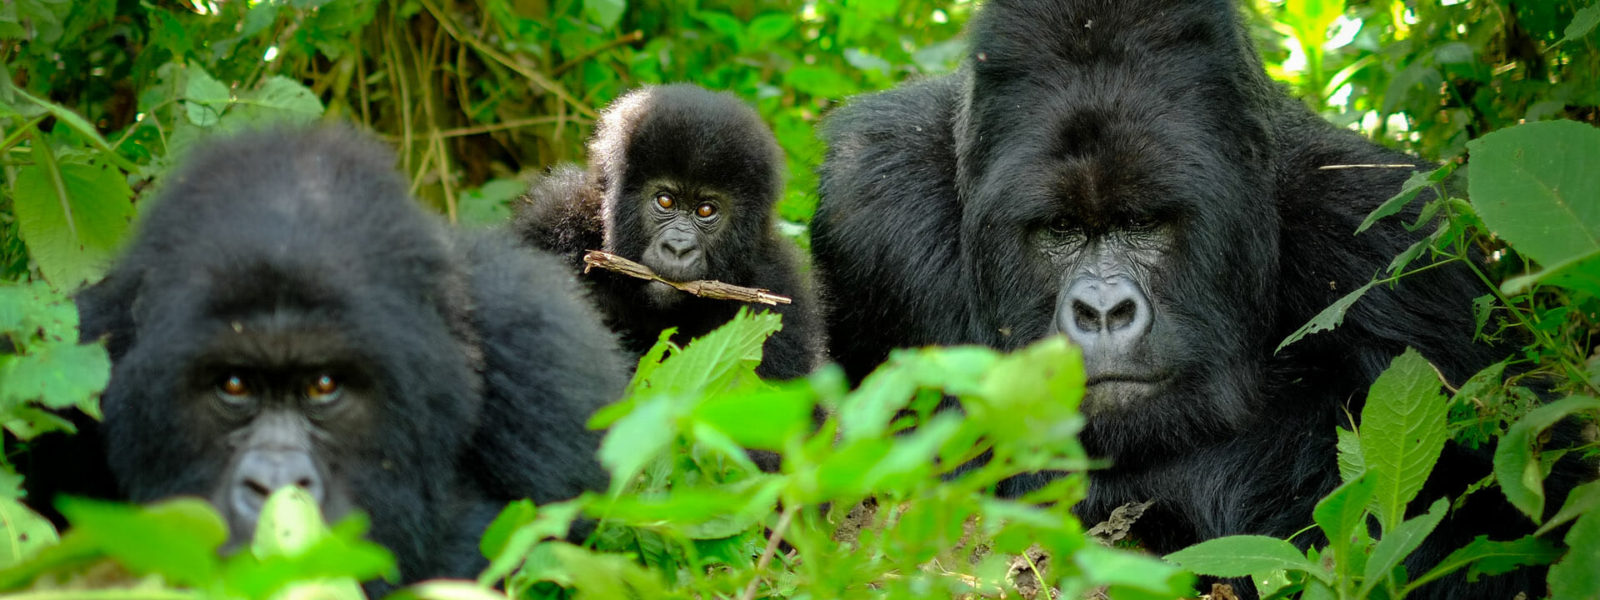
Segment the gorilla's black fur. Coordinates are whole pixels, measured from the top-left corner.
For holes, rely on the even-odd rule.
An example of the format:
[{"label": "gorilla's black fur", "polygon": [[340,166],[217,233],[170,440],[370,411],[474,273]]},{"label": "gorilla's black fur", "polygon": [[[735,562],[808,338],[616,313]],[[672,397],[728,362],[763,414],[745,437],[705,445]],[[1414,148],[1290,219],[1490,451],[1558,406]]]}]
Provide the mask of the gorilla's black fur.
[{"label": "gorilla's black fur", "polygon": [[[260,131],[206,144],[169,178],[142,223],[138,236],[105,280],[77,296],[84,340],[106,338],[113,362],[112,379],[101,400],[105,422],[65,443],[108,467],[112,482],[77,481],[63,491],[101,493],[140,502],[181,494],[205,496],[228,518],[235,537],[250,535],[264,491],[280,484],[302,484],[320,499],[330,519],[355,508],[371,515],[371,537],[397,554],[403,582],[438,576],[473,577],[484,563],[475,541],[502,504],[511,499],[558,500],[607,485],[595,455],[600,434],[584,427],[593,410],[621,395],[626,370],[612,336],[584,302],[570,272],[551,258],[523,250],[509,236],[454,232],[411,200],[390,151],[345,129]],[[49,503],[49,471],[66,465],[37,455],[34,503]]]},{"label": "gorilla's black fur", "polygon": [[[1148,548],[1164,554],[1208,538],[1247,533],[1286,537],[1310,525],[1311,507],[1338,483],[1334,430],[1359,409],[1368,385],[1407,346],[1415,347],[1458,384],[1498,354],[1474,342],[1469,300],[1483,291],[1465,268],[1439,268],[1370,291],[1340,326],[1273,353],[1277,343],[1332,302],[1369,280],[1419,237],[1390,218],[1359,236],[1353,234],[1366,215],[1401,188],[1411,169],[1320,169],[1329,165],[1425,164],[1326,123],[1268,81],[1232,0],[991,0],[972,18],[968,59],[958,73],[855,99],[829,116],[824,133],[829,145],[813,233],[814,260],[831,313],[827,326],[833,355],[857,381],[897,347],[967,342],[1009,349],[1060,331],[1084,347],[1089,380],[1085,444],[1115,466],[1092,473],[1090,495],[1076,510],[1092,524],[1125,502],[1156,501],[1134,528]],[[1532,529],[1497,493],[1480,493],[1450,515],[1407,565],[1415,575],[1479,533],[1508,540]],[[1489,471],[1486,457],[1451,444],[1423,495],[1426,499],[1457,493]],[[1503,597],[1543,588],[1537,573],[1526,571],[1467,586],[1459,576],[1422,590],[1429,597]],[[1037,478],[1019,478],[1004,493],[1018,494],[1038,484]]]},{"label": "gorilla's black fur", "polygon": [[[712,279],[747,287],[763,288],[793,298],[793,304],[758,308],[782,314],[784,329],[766,342],[760,376],[784,380],[807,374],[816,366],[822,353],[821,325],[793,245],[774,229],[773,207],[782,190],[783,157],[774,137],[754,111],[732,95],[683,84],[641,88],[619,98],[603,113],[588,149],[589,171],[570,165],[559,166],[536,182],[518,210],[515,227],[527,244],[563,255],[578,269],[587,250],[602,249],[648,266],[674,280]],[[625,348],[640,356],[651,347],[665,328],[677,326],[679,343],[706,333],[731,319],[742,303],[699,298],[653,283],[596,269],[585,276],[608,323],[623,336]],[[710,204],[709,219],[684,213]]]}]

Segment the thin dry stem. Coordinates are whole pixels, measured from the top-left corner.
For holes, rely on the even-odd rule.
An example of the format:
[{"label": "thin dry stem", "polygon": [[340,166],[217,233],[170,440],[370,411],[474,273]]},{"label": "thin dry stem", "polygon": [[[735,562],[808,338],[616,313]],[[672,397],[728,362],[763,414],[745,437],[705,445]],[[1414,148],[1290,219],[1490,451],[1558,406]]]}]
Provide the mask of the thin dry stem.
[{"label": "thin dry stem", "polygon": [[776,294],[764,289],[743,287],[713,280],[698,280],[686,282],[676,282],[662,278],[646,266],[611,253],[591,249],[584,257],[585,273],[595,267],[641,279],[660,282],[674,288],[696,296],[713,299],[732,300],[770,305],[791,304],[792,298]]}]

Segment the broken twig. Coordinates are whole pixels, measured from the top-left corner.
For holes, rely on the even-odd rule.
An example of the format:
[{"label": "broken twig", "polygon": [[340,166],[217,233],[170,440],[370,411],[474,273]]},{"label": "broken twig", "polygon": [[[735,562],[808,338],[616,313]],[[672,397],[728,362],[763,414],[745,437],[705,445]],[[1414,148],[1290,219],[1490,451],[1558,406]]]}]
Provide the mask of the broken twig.
[{"label": "broken twig", "polygon": [[772,293],[768,290],[738,286],[714,280],[698,280],[686,282],[675,282],[663,278],[644,265],[607,252],[592,250],[584,255],[585,273],[595,267],[641,279],[659,282],[693,295],[706,298],[759,303],[768,305],[791,304],[792,298]]}]

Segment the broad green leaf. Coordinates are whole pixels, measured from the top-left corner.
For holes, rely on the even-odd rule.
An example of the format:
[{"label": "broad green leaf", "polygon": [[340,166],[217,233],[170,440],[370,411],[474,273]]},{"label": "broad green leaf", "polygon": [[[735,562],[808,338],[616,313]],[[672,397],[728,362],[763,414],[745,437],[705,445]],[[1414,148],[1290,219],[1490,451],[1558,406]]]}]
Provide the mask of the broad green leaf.
[{"label": "broad green leaf", "polygon": [[1561,556],[1563,551],[1550,542],[1533,536],[1528,536],[1510,541],[1491,541],[1485,536],[1478,536],[1469,544],[1453,552],[1428,571],[1408,584],[1408,590],[1417,587],[1465,567],[1470,566],[1467,577],[1469,582],[1476,582],[1481,575],[1495,575],[1509,572],[1523,566],[1548,564]]},{"label": "broad green leaf", "polygon": [[1600,508],[1600,481],[1593,481],[1576,487],[1570,491],[1562,506],[1554,516],[1536,531],[1534,535],[1543,535],[1562,524],[1588,513],[1593,512]]},{"label": "broad green leaf", "polygon": [[[467,582],[440,579],[428,581],[408,587],[400,597],[405,600],[409,600],[413,598],[417,600],[508,600],[506,595],[493,589]],[[357,596],[364,600],[365,596]]]},{"label": "broad green leaf", "polygon": [[692,13],[692,17],[699,21],[710,30],[727,42],[732,42],[733,49],[742,51],[745,43],[744,36],[744,26],[739,19],[728,13],[715,11],[697,11]]},{"label": "broad green leaf", "polygon": [[750,23],[747,28],[747,32],[751,46],[756,49],[764,48],[776,43],[793,30],[796,20],[792,15],[784,13],[768,13],[755,18]]},{"label": "broad green leaf", "polygon": [[29,558],[45,547],[52,546],[58,542],[58,536],[50,521],[37,514],[14,498],[0,498],[0,524],[4,529],[3,547],[0,547],[0,569],[7,569]]},{"label": "broad green leaf", "polygon": [[515,531],[533,522],[537,514],[537,509],[531,500],[523,499],[507,504],[486,529],[480,538],[479,547],[481,553],[491,560],[506,550],[507,544]]},{"label": "broad green leaf", "polygon": [[604,30],[613,30],[620,21],[626,9],[626,0],[583,0],[583,12],[586,18],[598,25]]},{"label": "broad green leaf", "polygon": [[32,256],[47,279],[61,289],[72,290],[84,282],[98,279],[113,259],[133,217],[132,192],[123,176],[113,168],[74,160],[56,161],[52,149],[44,140],[35,140],[32,150],[34,164],[19,169],[15,188],[14,207],[22,235]]},{"label": "broad green leaf", "polygon": [[1274,351],[1275,354],[1287,346],[1311,334],[1334,329],[1340,325],[1347,311],[1368,291],[1376,284],[1375,280],[1369,282],[1337,300],[1283,340]]},{"label": "broad green leaf", "polygon": [[307,490],[296,486],[284,486],[273,491],[263,505],[253,540],[252,552],[259,557],[300,554],[328,535],[328,527],[323,521],[319,506]]},{"label": "broad green leaf", "polygon": [[614,423],[604,437],[598,455],[601,462],[611,472],[611,490],[618,492],[631,486],[633,481],[656,456],[668,449],[678,434],[677,419],[673,412],[672,402],[668,398],[657,397],[637,404],[632,412]]},{"label": "broad green leaf", "polygon": [[798,66],[787,71],[784,75],[785,84],[799,91],[819,98],[842,99],[857,92],[857,85],[836,70],[814,66]]},{"label": "broad green leaf", "polygon": [[1589,512],[1578,519],[1564,538],[1568,548],[1565,557],[1550,568],[1548,575],[1550,597],[1559,599],[1593,598],[1600,597],[1600,512]]},{"label": "broad green leaf", "polygon": [[256,88],[243,93],[234,100],[227,117],[230,127],[240,127],[255,128],[267,123],[282,122],[301,124],[309,123],[321,117],[324,110],[322,103],[313,91],[294,79],[276,75],[266,79]]},{"label": "broad green leaf", "polygon": [[718,394],[705,398],[695,406],[693,417],[696,421],[719,431],[742,447],[766,450],[782,450],[787,442],[810,429],[812,420],[813,393],[803,381],[779,387],[738,393]]},{"label": "broad green leaf", "polygon": [[1395,567],[1407,556],[1422,544],[1427,535],[1433,531],[1444,517],[1449,507],[1449,500],[1441,497],[1431,505],[1427,513],[1385,529],[1383,537],[1374,546],[1365,567],[1362,585],[1357,597],[1366,597],[1371,590],[1390,576]]},{"label": "broad green leaf", "polygon": [[515,178],[503,178],[489,181],[479,188],[462,193],[458,201],[458,217],[461,224],[471,226],[487,226],[503,223],[509,219],[512,213],[511,204],[526,191],[527,186],[522,180]]},{"label": "broad green leaf", "polygon": [[1544,405],[1531,411],[1510,427],[1497,444],[1494,456],[1494,472],[1500,488],[1510,502],[1536,523],[1542,522],[1545,499],[1543,484],[1543,472],[1533,448],[1542,432],[1569,415],[1580,411],[1600,409],[1600,401],[1593,398],[1575,396]]},{"label": "broad green leaf", "polygon": [[1586,36],[1600,24],[1600,3],[1594,3],[1589,6],[1578,11],[1564,32],[1562,43],[1579,41]]},{"label": "broad green leaf", "polygon": [[1360,441],[1364,465],[1375,478],[1375,511],[1386,534],[1403,520],[1408,504],[1423,487],[1447,440],[1446,418],[1449,405],[1440,391],[1441,384],[1433,367],[1416,350],[1407,348],[1371,386],[1361,417]]},{"label": "broad green leaf", "polygon": [[1090,543],[1073,554],[1073,560],[1088,576],[1091,584],[1112,586],[1112,592],[1108,597],[1123,598],[1127,592],[1134,590],[1157,593],[1162,598],[1183,597],[1192,587],[1192,578],[1176,567],[1157,558],[1143,554],[1117,550]]},{"label": "broad green leaf", "polygon": [[1338,456],[1337,460],[1341,481],[1348,482],[1352,480],[1366,472],[1365,462],[1362,456],[1360,438],[1355,432],[1341,428],[1336,428],[1337,441],[1336,445]]},{"label": "broad green leaf", "polygon": [[32,344],[26,355],[17,356],[0,365],[0,407],[14,405],[22,402],[35,401],[48,408],[57,409],[91,405],[109,381],[111,365],[108,355],[102,344],[94,343],[81,345],[74,342],[51,341]]},{"label": "broad green leaf", "polygon": [[228,105],[231,99],[231,94],[228,86],[218,81],[197,64],[189,64],[186,69],[187,73],[184,96],[187,116],[190,122],[200,127],[210,127],[217,124],[223,111]]},{"label": "broad green leaf", "polygon": [[1541,271],[1508,279],[1501,286],[1502,292],[1508,295],[1521,294],[1536,285],[1556,286],[1600,297],[1600,250],[1596,250],[1547,267]]},{"label": "broad green leaf", "polygon": [[1312,519],[1322,530],[1329,541],[1329,547],[1337,564],[1345,565],[1351,541],[1359,529],[1364,530],[1367,526],[1367,509],[1375,492],[1376,478],[1369,473],[1343,484],[1330,493],[1315,506]]},{"label": "broad green leaf", "polygon": [[[489,528],[480,544],[480,548],[491,563],[480,575],[478,580],[481,585],[491,585],[510,575],[526,561],[540,560],[542,553],[539,549],[543,540],[565,538],[569,532],[572,524],[579,516],[587,499],[593,497],[588,495],[576,500],[547,504],[534,511],[531,501],[519,501],[509,505]],[[499,537],[506,533],[502,542]]]},{"label": "broad green leaf", "polygon": [[1472,172],[1469,184],[1471,202],[1488,228],[1528,258],[1548,267],[1600,250],[1600,179],[1593,175],[1600,171],[1600,129],[1574,121],[1548,121],[1522,124],[1491,133],[1468,143]]},{"label": "broad green leaf", "polygon": [[195,498],[182,498],[141,507],[68,497],[58,501],[61,512],[73,526],[72,534],[80,533],[135,574],[159,574],[176,584],[198,586],[209,584],[218,567],[217,551],[228,536],[227,526],[209,503]]},{"label": "broad green leaf", "polygon": [[1220,577],[1246,577],[1254,573],[1280,569],[1306,572],[1324,580],[1328,577],[1319,566],[1309,560],[1296,548],[1285,540],[1259,535],[1239,535],[1208,540],[1168,555],[1163,558],[1198,574]]},{"label": "broad green leaf", "polygon": [[775,476],[752,477],[725,485],[673,489],[670,493],[653,493],[635,496],[631,495],[610,500],[605,506],[605,517],[619,523],[642,527],[670,529],[692,539],[708,539],[723,538],[740,533],[762,522],[773,513],[785,481]]},{"label": "broad green leaf", "polygon": [[651,394],[703,394],[708,391],[721,391],[731,382],[743,375],[750,375],[761,360],[763,343],[773,334],[782,329],[781,316],[770,312],[752,313],[747,309],[741,309],[739,315],[721,327],[692,341],[680,352],[668,357],[661,368],[652,372],[644,383]]}]

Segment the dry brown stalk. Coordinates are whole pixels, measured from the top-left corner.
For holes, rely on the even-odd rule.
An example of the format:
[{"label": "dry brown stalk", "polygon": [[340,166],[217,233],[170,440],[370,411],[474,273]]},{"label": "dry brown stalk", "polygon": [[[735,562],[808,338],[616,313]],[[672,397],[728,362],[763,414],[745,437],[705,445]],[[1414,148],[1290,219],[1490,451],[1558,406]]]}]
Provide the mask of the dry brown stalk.
[{"label": "dry brown stalk", "polygon": [[732,300],[770,305],[789,304],[793,302],[791,298],[773,293],[765,289],[743,287],[713,280],[698,280],[686,282],[676,282],[662,278],[646,266],[611,253],[591,249],[584,257],[585,273],[595,267],[641,279],[659,282],[693,295],[713,299]]}]

